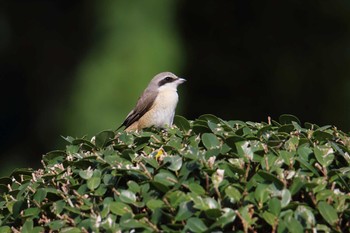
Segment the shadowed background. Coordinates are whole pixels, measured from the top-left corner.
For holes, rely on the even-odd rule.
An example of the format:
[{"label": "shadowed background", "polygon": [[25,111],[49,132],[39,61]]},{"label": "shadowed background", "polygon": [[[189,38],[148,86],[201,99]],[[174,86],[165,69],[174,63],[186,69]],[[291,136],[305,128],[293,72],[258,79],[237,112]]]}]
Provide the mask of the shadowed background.
[{"label": "shadowed background", "polygon": [[297,115],[302,122],[309,121],[320,125],[331,124],[347,132],[350,128],[350,2],[337,0],[329,2],[319,1],[247,1],[243,0],[225,1],[130,1],[95,0],[91,1],[1,1],[0,6],[0,88],[1,98],[0,133],[0,175],[9,174],[15,167],[39,167],[41,156],[51,150],[62,148],[64,143],[60,136],[91,136],[105,129],[116,129],[134,106],[139,95],[154,75],[162,71],[171,71],[189,81],[179,87],[180,102],[176,112],[192,120],[203,113],[212,113],[224,119],[233,119],[257,121],[266,121],[268,116],[275,118],[284,113]]}]

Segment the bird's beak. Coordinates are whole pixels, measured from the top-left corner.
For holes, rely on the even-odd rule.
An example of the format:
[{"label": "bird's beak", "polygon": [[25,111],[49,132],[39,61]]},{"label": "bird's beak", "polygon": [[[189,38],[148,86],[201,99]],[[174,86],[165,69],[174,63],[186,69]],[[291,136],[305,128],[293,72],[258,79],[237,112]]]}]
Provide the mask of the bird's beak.
[{"label": "bird's beak", "polygon": [[178,78],[177,82],[180,84],[181,84],[187,81],[187,80],[182,78]]}]

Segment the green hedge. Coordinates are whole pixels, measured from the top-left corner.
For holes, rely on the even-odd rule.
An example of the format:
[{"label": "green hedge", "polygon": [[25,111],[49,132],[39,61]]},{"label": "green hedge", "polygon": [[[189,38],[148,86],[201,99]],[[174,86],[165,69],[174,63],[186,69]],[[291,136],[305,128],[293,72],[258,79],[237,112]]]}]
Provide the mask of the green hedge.
[{"label": "green hedge", "polygon": [[0,232],[50,232],[221,232],[349,232],[350,222],[350,136],[331,126],[320,127],[306,122],[303,126],[296,117],[289,115],[282,115],[279,120],[265,123],[234,121],[224,121],[212,115],[204,115],[193,121],[189,121],[179,115],[175,119],[176,127],[163,131],[148,129],[138,133],[103,131],[91,139],[66,137],[67,145],[65,150],[48,152],[43,158],[43,168],[38,170],[20,169],[13,172],[9,178],[0,178]]}]

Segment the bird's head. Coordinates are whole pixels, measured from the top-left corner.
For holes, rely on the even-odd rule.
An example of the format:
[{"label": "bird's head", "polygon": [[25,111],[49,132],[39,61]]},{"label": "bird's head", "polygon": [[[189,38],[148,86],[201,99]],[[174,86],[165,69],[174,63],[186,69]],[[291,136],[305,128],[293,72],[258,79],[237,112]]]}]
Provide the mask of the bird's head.
[{"label": "bird's head", "polygon": [[179,85],[185,82],[186,80],[182,78],[177,77],[176,75],[170,72],[163,72],[158,74],[150,81],[149,87],[151,86],[156,87],[158,91],[167,90],[174,90],[176,91],[178,85]]}]

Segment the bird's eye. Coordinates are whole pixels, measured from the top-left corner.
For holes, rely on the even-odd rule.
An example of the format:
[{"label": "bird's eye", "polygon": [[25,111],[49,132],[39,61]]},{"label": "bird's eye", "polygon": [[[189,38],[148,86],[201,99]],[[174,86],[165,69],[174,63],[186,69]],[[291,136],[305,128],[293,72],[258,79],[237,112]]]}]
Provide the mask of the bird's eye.
[{"label": "bird's eye", "polygon": [[168,83],[171,83],[176,80],[175,78],[168,76],[159,81],[158,85],[159,87],[164,85]]}]

